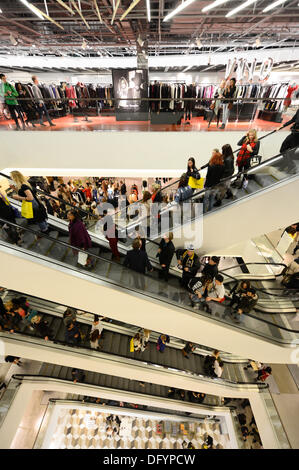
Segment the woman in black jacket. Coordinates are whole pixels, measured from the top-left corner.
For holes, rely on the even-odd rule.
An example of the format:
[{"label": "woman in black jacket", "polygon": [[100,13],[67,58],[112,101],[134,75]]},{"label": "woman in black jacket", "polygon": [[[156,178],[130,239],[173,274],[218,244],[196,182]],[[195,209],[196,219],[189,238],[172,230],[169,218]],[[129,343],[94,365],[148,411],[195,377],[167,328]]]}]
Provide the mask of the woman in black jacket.
[{"label": "woman in black jacket", "polygon": [[204,204],[204,213],[212,209],[215,201],[216,195],[219,190],[218,185],[223,174],[224,170],[224,164],[222,155],[217,148],[212,151],[212,156],[209,162],[208,167],[205,183],[204,187],[208,189],[205,192],[203,204]]},{"label": "woman in black jacket", "polygon": [[223,102],[222,121],[222,123],[220,129],[224,129],[229,118],[230,110],[232,107],[233,102],[232,99],[233,99],[236,92],[236,78],[231,78],[228,85],[225,89],[223,93],[223,97],[228,99],[225,100],[224,98]]},{"label": "woman in black jacket", "polygon": [[173,238],[173,234],[171,231],[169,234],[163,235],[165,236],[161,239],[158,252],[156,256],[159,257],[159,260],[162,270],[163,271],[159,272],[159,277],[164,279],[167,283],[168,279],[168,275],[170,266],[175,250],[175,248],[173,242],[172,243]]},{"label": "woman in black jacket", "polygon": [[[225,144],[222,148],[222,153],[224,165],[224,171],[223,169],[222,179],[228,178],[233,175],[234,171],[234,157],[232,149],[230,144]],[[214,206],[221,206],[222,200],[226,194],[230,197],[234,196],[230,190],[231,180],[229,180],[224,182],[219,185],[219,192],[217,195],[217,200]]]}]

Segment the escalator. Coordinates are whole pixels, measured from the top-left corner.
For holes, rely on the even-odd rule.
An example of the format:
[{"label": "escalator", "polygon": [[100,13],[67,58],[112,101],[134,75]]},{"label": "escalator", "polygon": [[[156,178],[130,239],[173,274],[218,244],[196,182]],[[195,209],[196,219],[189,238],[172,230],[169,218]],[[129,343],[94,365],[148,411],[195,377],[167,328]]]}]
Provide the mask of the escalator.
[{"label": "escalator", "polygon": [[[205,355],[199,354],[197,350],[187,358],[182,354],[182,350],[185,344],[183,341],[175,341],[168,344],[163,354],[157,351],[156,344],[159,333],[151,332],[150,340],[147,348],[142,352],[130,352],[130,341],[136,332],[136,327],[130,326],[130,328],[120,328],[107,322],[103,322],[104,330],[100,341],[101,349],[99,352],[90,348],[89,336],[91,329],[91,322],[80,318],[76,318],[83,338],[79,346],[71,345],[65,341],[65,333],[66,329],[62,317],[49,313],[50,309],[48,306],[46,314],[41,307],[38,312],[52,331],[51,342],[45,342],[42,338],[39,342],[34,341],[33,345],[40,344],[55,347],[55,344],[65,346],[67,350],[71,352],[73,347],[77,352],[89,350],[101,358],[117,357],[126,358],[132,363],[136,361],[140,364],[152,366],[157,366],[167,369],[175,370],[180,373],[192,374],[193,377],[204,377],[209,380],[204,370],[204,365]],[[249,364],[247,360],[232,362],[232,360],[226,360],[223,356],[224,368],[221,379],[216,378],[218,383],[247,383],[255,384],[255,373],[250,369],[245,371],[243,367]],[[21,339],[40,338],[39,334],[24,322],[10,339]],[[7,301],[16,296],[15,294],[9,293],[4,300]],[[4,340],[10,333],[0,332],[0,337]],[[14,347],[18,346],[17,340]]]},{"label": "escalator", "polygon": [[[151,231],[147,239],[147,253],[155,259],[156,249],[156,244],[151,242],[158,241],[163,234],[170,230],[179,238],[182,247],[185,241],[191,242],[194,236],[195,245],[199,245],[203,254],[218,251],[263,233],[268,233],[277,228],[277,214],[273,207],[280,205],[283,200],[287,201],[296,196],[298,189],[299,159],[299,147],[289,151],[289,156],[293,161],[295,170],[287,172],[280,169],[284,156],[279,154],[256,165],[239,175],[248,174],[248,186],[244,189],[232,188],[233,199],[223,199],[221,207],[214,207],[202,216],[202,205],[198,204],[205,197],[206,189],[194,192],[192,196],[183,202],[190,203],[190,213],[177,216],[177,208],[183,206],[171,203],[162,205],[160,215],[167,223],[167,230],[163,223],[156,225],[155,215],[150,218],[143,216],[142,207],[140,201],[129,206],[131,213],[141,213],[133,219],[128,219],[126,207],[115,212],[115,220],[120,238],[119,249],[124,253],[131,245],[132,240],[128,235],[136,225],[142,226],[145,230],[148,225],[152,224]],[[103,246],[109,246],[107,241],[96,227],[96,222],[87,211],[79,209],[80,214],[85,220],[92,239]],[[281,226],[287,226],[295,220],[294,206],[285,202],[283,211],[279,215],[279,222]],[[178,187],[178,180],[161,188],[162,195],[174,195]],[[66,227],[66,222],[51,216],[50,221],[58,228]],[[38,189],[38,193],[61,202],[67,206],[74,207],[64,201]],[[235,175],[220,181],[222,182],[231,182],[234,186],[237,180]],[[197,237],[202,224],[202,239]],[[262,209],[265,217],[256,217]],[[10,201],[17,207],[18,203],[11,199]],[[219,227],[223,228],[219,238]],[[7,175],[0,173],[4,177],[10,179]]]},{"label": "escalator", "polygon": [[[151,317],[145,316],[144,303],[137,322],[133,321],[128,322],[157,331],[162,330],[161,326],[146,325],[154,317],[153,304],[160,305],[160,310],[165,309],[171,314],[174,308],[178,309],[183,314],[193,312],[191,317],[180,317],[190,321],[201,320],[208,320],[207,327],[212,323],[216,327],[224,326],[231,332],[246,333],[265,342],[269,342],[287,348],[294,348],[299,341],[298,331],[288,327],[280,316],[275,316],[275,323],[264,318],[263,314],[243,314],[243,323],[236,325],[226,313],[226,303],[220,304],[217,312],[212,316],[202,311],[194,310],[190,303],[188,292],[180,287],[177,279],[173,277],[167,284],[159,280],[157,271],[150,275],[142,275],[110,260],[110,253],[100,253],[100,247],[91,248],[90,254],[94,262],[93,268],[87,271],[82,267],[77,266],[77,256],[74,255],[72,247],[67,243],[67,237],[54,230],[48,235],[39,235],[37,226],[32,225],[29,227],[23,227],[24,234],[22,247],[14,246],[0,239],[0,250],[2,259],[7,265],[7,269],[2,272],[0,283],[5,286],[10,287],[6,283],[9,276],[16,281],[14,273],[19,271],[23,262],[25,271],[30,271],[33,282],[28,281],[28,289],[24,290],[29,294],[35,295],[32,289],[40,280],[40,268],[55,271],[55,279],[59,280],[60,275],[71,276],[72,282],[85,280],[94,283],[98,290],[100,285],[105,287],[105,301],[111,295],[108,317],[123,319],[112,307],[117,297],[121,296],[121,302],[128,302],[128,295],[149,303],[148,307],[152,313]],[[243,351],[234,351],[218,344],[203,341],[203,337],[197,337],[193,342],[200,342],[209,346],[228,351],[241,356],[250,357],[252,353]],[[168,334],[178,336],[177,331],[172,330],[178,323],[168,323],[169,329],[164,328]],[[52,300],[53,290],[49,284],[48,294],[43,297]],[[72,287],[69,295],[73,298],[73,291],[77,288]],[[125,311],[129,321],[131,311]],[[203,334],[202,323],[198,334]],[[189,336],[184,336],[184,339],[193,340]],[[98,312],[98,308],[94,310],[88,308],[89,311]],[[66,304],[72,305],[72,301],[67,301]],[[16,268],[11,267],[16,263]],[[67,291],[63,294],[67,297]],[[265,362],[270,361],[266,357]]]}]

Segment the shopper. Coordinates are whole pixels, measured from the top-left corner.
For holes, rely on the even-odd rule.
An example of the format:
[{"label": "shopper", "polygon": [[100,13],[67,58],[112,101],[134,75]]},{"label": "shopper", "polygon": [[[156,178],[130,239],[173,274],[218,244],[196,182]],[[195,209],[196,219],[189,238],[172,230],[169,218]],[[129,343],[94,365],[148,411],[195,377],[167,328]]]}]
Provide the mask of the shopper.
[{"label": "shopper", "polygon": [[244,280],[234,286],[231,290],[229,294],[231,295],[231,300],[229,306],[232,307],[238,304],[242,296],[246,294],[251,285],[249,280]]},{"label": "shopper", "polygon": [[182,353],[185,358],[189,359],[189,355],[194,352],[194,351],[196,347],[192,342],[187,342],[183,349],[182,348]]},{"label": "shopper", "polygon": [[180,281],[181,285],[186,288],[188,287],[189,280],[195,277],[200,266],[199,259],[197,255],[195,253],[194,247],[191,243],[187,248],[187,250],[183,253],[182,258],[178,261],[178,265],[181,266],[182,270],[182,277]]},{"label": "shopper", "polygon": [[180,203],[190,199],[193,194],[193,189],[189,186],[188,181],[189,179],[186,173],[185,173],[181,175],[177,191],[175,195],[174,200],[176,203]]},{"label": "shopper", "polygon": [[152,273],[153,268],[149,260],[146,252],[141,250],[141,243],[139,239],[135,239],[132,244],[132,250],[128,251],[123,264],[131,269],[140,273],[145,274],[146,270]]},{"label": "shopper", "polygon": [[[251,165],[251,161],[252,157],[259,155],[260,143],[258,140],[257,133],[256,129],[252,129],[247,132],[247,134],[238,142],[238,146],[242,146],[238,154],[237,159],[238,173],[249,169]],[[243,176],[243,187],[245,190],[248,184],[248,179],[245,173]]]},{"label": "shopper", "polygon": [[14,185],[9,186],[13,189],[19,193],[12,196],[14,200],[24,201],[32,203],[33,215],[32,221],[37,223],[42,233],[49,233],[48,223],[46,222],[47,218],[47,213],[45,208],[39,200],[36,195],[36,193],[22,173],[18,171],[11,171],[10,175],[14,183]]},{"label": "shopper", "polygon": [[90,333],[91,335],[94,330],[98,330],[101,337],[103,335],[103,331],[104,327],[102,321],[106,319],[106,317],[101,317],[101,319],[98,315],[94,315],[94,321],[93,321]]},{"label": "shopper", "polygon": [[[78,248],[85,251],[89,249],[92,245],[90,236],[85,226],[79,217],[77,212],[74,210],[72,210],[67,213],[67,215],[69,222],[69,226],[70,244],[74,247]],[[90,268],[93,264],[91,260],[88,255],[81,252],[79,252],[78,257],[78,264],[82,265],[85,267]],[[75,249],[73,253],[77,253]]]},{"label": "shopper", "polygon": [[21,121],[23,129],[24,130],[26,129],[25,122],[23,116],[22,110],[18,103],[17,96],[18,98],[18,93],[13,85],[7,82],[7,78],[4,74],[0,74],[0,81],[1,79],[0,88],[0,95],[5,97],[5,103],[8,108],[12,118],[16,124],[16,131],[21,129],[18,119]]},{"label": "shopper", "polygon": [[[5,194],[0,191],[0,218],[4,219],[9,222],[16,224],[16,213],[13,207],[8,200]],[[4,222],[0,221],[0,225],[4,230],[8,237],[8,241],[16,245],[20,240],[20,236],[19,236],[17,227],[7,224]]]},{"label": "shopper", "polygon": [[222,375],[224,369],[224,365],[223,361],[215,359],[213,367],[214,371],[214,377],[220,378]]},{"label": "shopper", "polygon": [[103,210],[103,213],[99,215],[99,223],[98,228],[102,230],[102,231],[109,243],[110,248],[112,253],[112,259],[118,262],[120,261],[120,254],[118,250],[118,238],[117,229],[115,224],[111,215],[108,215],[108,214],[107,210]]},{"label": "shopper", "polygon": [[75,368],[73,368],[71,372],[73,381],[74,383],[81,382],[83,383],[85,380],[85,374],[83,370]]},{"label": "shopper", "polygon": [[47,321],[43,320],[41,316],[39,315],[35,315],[31,320],[31,324],[33,327],[42,338],[47,341],[53,339],[53,333],[50,327],[49,326]]},{"label": "shopper", "polygon": [[192,307],[197,304],[199,304],[201,309],[211,314],[212,312],[206,300],[213,285],[213,279],[209,276],[204,275],[198,278],[191,279],[188,286],[191,291],[189,295],[190,297]]},{"label": "shopper", "polygon": [[23,365],[20,359],[20,357],[10,356],[12,355],[9,355],[5,356],[5,362],[12,363],[10,364],[15,364],[21,367]]},{"label": "shopper", "polygon": [[188,178],[188,185],[192,188],[193,192],[197,189],[199,189],[199,182],[201,178],[199,171],[196,167],[195,160],[192,156],[188,159],[187,166],[187,170],[186,174]]},{"label": "shopper", "polygon": [[[226,179],[230,177],[234,174],[234,157],[232,149],[230,144],[225,144],[222,148],[222,152],[224,167],[221,179]],[[229,198],[233,197],[233,195],[230,188],[231,184],[231,180],[229,179],[224,182],[220,182],[219,187],[219,192],[216,196],[217,200],[214,206],[221,206],[223,197]]]},{"label": "shopper", "polygon": [[78,325],[77,322],[71,322],[66,326],[65,335],[65,340],[67,344],[78,346],[81,342],[81,333]]},{"label": "shopper", "polygon": [[256,294],[256,290],[253,288],[248,288],[246,293],[241,295],[240,299],[236,307],[235,311],[232,312],[232,316],[233,320],[239,323],[243,319],[242,314],[245,313],[250,313],[255,306],[258,300],[258,295]]},{"label": "shopper", "polygon": [[170,341],[170,337],[167,335],[161,334],[158,339],[157,344],[157,350],[161,353],[163,353],[166,347],[166,343],[167,345]]},{"label": "shopper", "polygon": [[20,106],[23,113],[23,118],[25,113],[27,120],[24,122],[26,123],[28,127],[30,122],[33,128],[35,128],[35,122],[37,118],[37,110],[31,98],[32,98],[28,90],[21,83],[17,83],[16,85],[16,89],[18,93],[20,98],[24,98],[20,102]]},{"label": "shopper", "polygon": [[236,79],[232,77],[229,82],[225,88],[223,92],[223,99],[224,97],[223,103],[222,124],[220,128],[220,129],[224,129],[227,123],[229,118],[230,112],[233,106],[233,102],[232,99],[234,98],[236,91]]},{"label": "shopper", "polygon": [[204,207],[203,209],[205,213],[213,208],[216,198],[216,196],[219,191],[219,184],[220,180],[223,176],[224,170],[224,163],[222,155],[217,148],[212,151],[212,155],[208,165],[207,173],[205,182],[204,187],[206,190],[204,194],[204,198],[203,203]]},{"label": "shopper", "polygon": [[280,153],[282,153],[284,158],[280,166],[281,169],[287,171],[291,173],[296,173],[296,167],[292,159],[290,150],[295,148],[299,146],[299,108],[292,118],[277,130],[278,131],[292,124],[294,125],[291,128],[291,133],[284,140],[280,148]]},{"label": "shopper", "polygon": [[65,310],[65,311],[63,315],[63,322],[65,326],[68,326],[71,322],[75,322],[76,321],[77,311],[76,309],[69,307]]},{"label": "shopper", "polygon": [[211,288],[208,293],[208,295],[206,298],[210,312],[208,313],[211,313],[217,309],[217,303],[222,303],[225,299],[225,289],[223,283],[224,279],[222,275],[218,274],[217,274],[214,279]]},{"label": "shopper", "polygon": [[265,382],[267,379],[272,373],[272,368],[268,366],[257,371],[257,376],[255,380],[258,382],[258,381]]},{"label": "shopper", "polygon": [[167,283],[169,271],[173,256],[175,252],[175,248],[173,242],[172,243],[173,238],[173,234],[174,233],[170,232],[169,233],[163,236],[160,242],[158,252],[156,256],[159,258],[159,262],[162,269],[159,273],[159,277],[164,279]]},{"label": "shopper", "polygon": [[220,257],[215,256],[211,256],[213,257],[210,257],[208,263],[206,264],[205,265],[202,271],[202,276],[208,276],[213,280],[218,273],[218,266],[220,261]]},{"label": "shopper", "polygon": [[203,364],[204,373],[209,376],[213,376],[214,374],[214,364],[217,359],[219,363],[221,361],[220,354],[221,353],[217,350],[214,350],[211,356],[207,355],[204,360],[204,366]]},{"label": "shopper", "polygon": [[100,333],[98,329],[95,329],[91,332],[90,337],[90,347],[93,349],[99,350],[102,349],[102,344],[101,346],[99,342],[101,338],[101,337]]},{"label": "shopper", "polygon": [[45,114],[46,118],[48,121],[51,127],[56,126],[52,121],[50,117],[46,106],[43,100],[43,97],[41,91],[39,87],[39,82],[37,76],[32,76],[32,80],[33,84],[31,88],[35,99],[38,113],[39,113],[40,123],[41,126],[46,126],[43,122],[43,114]]},{"label": "shopper", "polygon": [[210,108],[212,111],[210,115],[209,123],[208,124],[208,128],[209,128],[212,121],[215,116],[217,119],[217,128],[218,128],[220,117],[220,112],[222,107],[222,103],[221,99],[223,98],[223,94],[225,90],[226,80],[221,80],[220,84],[215,93],[214,98],[215,101],[212,104],[211,108]]}]

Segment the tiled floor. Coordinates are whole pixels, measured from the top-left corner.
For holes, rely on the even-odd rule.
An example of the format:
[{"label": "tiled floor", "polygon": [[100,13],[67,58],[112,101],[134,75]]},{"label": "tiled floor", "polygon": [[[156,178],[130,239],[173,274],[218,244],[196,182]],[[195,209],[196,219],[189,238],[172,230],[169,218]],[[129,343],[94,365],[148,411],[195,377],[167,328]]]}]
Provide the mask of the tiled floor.
[{"label": "tiled floor", "polygon": [[[85,121],[83,117],[78,118],[78,122],[74,122],[72,115],[53,120],[57,127],[49,127],[48,122],[44,128],[37,124],[36,128],[27,127],[27,130],[38,132],[41,131],[87,131],[148,131],[152,132],[156,131],[173,132],[182,132],[203,131],[207,132],[217,130],[216,122],[213,122],[208,130],[208,122],[201,117],[195,117],[191,119],[190,123],[183,121],[181,125],[171,124],[151,124],[150,121],[116,121],[115,116],[94,116],[89,118],[90,122]],[[259,131],[269,131],[277,129],[282,124],[255,119],[252,123],[247,121],[233,122],[229,122],[224,131],[219,129],[218,132],[233,131],[239,131],[243,132],[249,128],[255,128]],[[14,121],[8,121],[0,120],[0,130],[4,130],[15,129],[15,125]],[[285,115],[284,122],[289,118]]]},{"label": "tiled floor", "polygon": [[[120,430],[112,436],[107,436],[107,430],[106,419],[111,413],[98,412],[95,408],[93,411],[81,409],[62,409],[58,418],[57,425],[50,444],[49,448],[62,449],[66,448],[71,449],[95,448],[152,449],[181,449],[183,441],[188,443],[191,441],[196,448],[201,448],[204,441],[205,434],[207,433],[213,438],[215,447],[222,448],[225,441],[220,433],[220,428],[219,423],[209,420],[202,422],[194,420],[193,422],[189,421],[159,420],[152,417],[147,418],[139,416],[120,416],[121,421]],[[158,431],[158,424],[161,424],[161,432]],[[184,432],[180,427],[184,424]]]}]

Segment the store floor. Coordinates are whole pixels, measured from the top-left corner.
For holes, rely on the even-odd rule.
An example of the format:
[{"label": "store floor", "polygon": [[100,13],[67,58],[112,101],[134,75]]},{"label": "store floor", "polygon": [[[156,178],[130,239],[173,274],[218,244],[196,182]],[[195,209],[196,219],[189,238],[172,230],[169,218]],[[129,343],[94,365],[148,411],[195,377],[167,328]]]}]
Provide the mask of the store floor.
[{"label": "store floor", "polygon": [[[133,416],[119,415],[121,424],[118,432],[108,433],[112,430],[106,419],[112,412],[101,412],[96,409],[88,410],[75,408],[67,410],[62,409],[58,418],[57,425],[49,446],[52,449],[115,449],[119,448],[126,449],[181,449],[183,441],[190,442],[197,448],[201,448],[206,434],[210,435],[213,439],[215,447],[220,448],[231,447],[227,442],[227,435],[222,435],[219,424],[212,420],[201,421],[196,419],[176,420],[172,417],[164,419],[154,419],[152,415],[148,417],[139,415]],[[168,425],[166,431],[166,421]],[[190,426],[192,422],[192,431]]]},{"label": "store floor", "polygon": [[[212,122],[208,130],[208,122],[201,117],[195,117],[191,119],[190,123],[183,121],[181,125],[171,124],[152,124],[148,121],[116,121],[116,116],[97,116],[89,117],[89,123],[83,117],[79,117],[77,122],[74,122],[72,115],[55,119],[53,120],[57,127],[49,127],[47,122],[46,127],[42,127],[37,123],[36,128],[28,127],[26,129],[32,131],[85,131],[122,131],[175,132],[184,132],[201,131],[210,132],[239,131],[243,132],[250,128],[254,128],[260,131],[271,131],[279,128],[282,124],[255,119],[253,122],[229,122],[224,130],[217,129],[216,122]],[[0,130],[15,130],[15,125],[14,121],[4,121],[0,120]],[[289,118],[285,115],[284,122]]]}]

